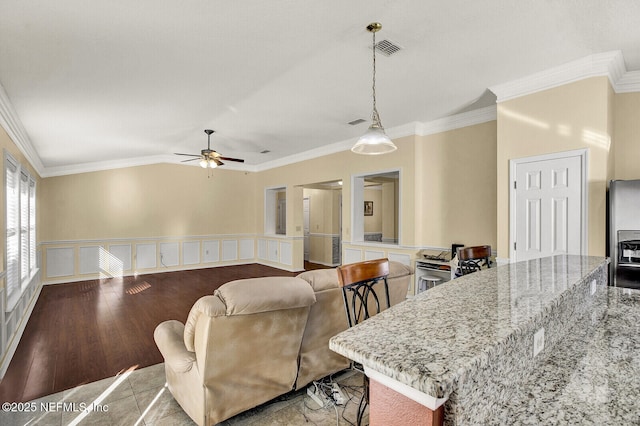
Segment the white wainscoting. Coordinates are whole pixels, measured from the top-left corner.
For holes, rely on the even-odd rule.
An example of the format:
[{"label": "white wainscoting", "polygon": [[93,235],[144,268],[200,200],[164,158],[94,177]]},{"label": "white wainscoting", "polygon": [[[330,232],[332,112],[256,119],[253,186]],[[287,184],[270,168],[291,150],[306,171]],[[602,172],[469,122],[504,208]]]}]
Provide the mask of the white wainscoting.
[{"label": "white wainscoting", "polygon": [[106,256],[108,256],[108,270],[111,275],[116,276],[122,276],[127,272],[132,270],[132,244],[110,244]]},{"label": "white wainscoting", "polygon": [[161,266],[168,267],[172,267],[176,266],[180,264],[179,257],[179,244],[176,242],[164,242],[160,244],[160,253]]},{"label": "white wainscoting", "polygon": [[69,277],[75,275],[75,256],[73,247],[58,247],[56,248],[47,248],[46,259],[46,263],[47,277],[55,278],[58,277]]},{"label": "white wainscoting", "polygon": [[253,259],[255,257],[254,252],[254,239],[242,239],[239,241],[240,247],[240,256],[239,256],[241,260]]},{"label": "white wainscoting", "polygon": [[79,247],[79,274],[95,274],[100,273],[103,266],[101,263],[101,253],[105,250],[100,246],[86,246],[82,247]]},{"label": "white wainscoting", "polygon": [[363,259],[362,251],[361,249],[357,249],[345,248],[344,251],[344,255],[343,264],[348,264],[352,263],[361,262]]},{"label": "white wainscoting", "polygon": [[276,237],[273,238],[266,237],[257,239],[257,259],[266,263],[272,263],[290,267],[292,267],[294,262],[293,244],[292,240],[288,238]]},{"label": "white wainscoting", "polygon": [[364,255],[365,260],[370,260],[381,259],[386,258],[385,253],[384,251],[365,250]]},{"label": "white wainscoting", "polygon": [[222,261],[233,261],[238,259],[238,240],[222,240]]},{"label": "white wainscoting", "polygon": [[203,249],[204,253],[203,258],[204,263],[212,263],[220,261],[220,240],[208,240],[203,242]]},{"label": "white wainscoting", "polygon": [[136,269],[153,269],[157,267],[157,248],[156,243],[144,243],[142,244],[136,244]]},{"label": "white wainscoting", "polygon": [[258,259],[263,260],[267,260],[267,241],[264,239],[259,239],[257,244],[258,248],[258,256],[257,254]]},{"label": "white wainscoting", "polygon": [[407,266],[411,267],[411,256],[408,254],[399,253],[395,253],[389,252],[388,255],[388,260],[393,261],[401,263]]},{"label": "white wainscoting", "polygon": [[266,264],[288,270],[293,266],[295,257],[293,239],[285,237],[259,237],[255,235],[242,234],[234,235],[221,235],[170,237],[160,237],[132,239],[55,241],[41,243],[43,256],[42,281],[46,284],[60,283],[93,279],[100,279],[150,273],[219,266],[231,264],[243,264],[261,261]]},{"label": "white wainscoting", "polygon": [[200,241],[185,241],[182,246],[183,256],[183,265],[196,265],[200,263],[200,258],[201,246]]},{"label": "white wainscoting", "polygon": [[272,262],[278,262],[279,259],[278,254],[278,241],[274,240],[269,240],[268,243],[267,248],[268,246],[267,253],[267,260],[271,261]]},{"label": "white wainscoting", "polygon": [[14,354],[39,295],[42,287],[40,280],[39,272],[36,272],[29,281],[12,311],[5,313],[6,303],[4,291],[4,271],[0,275],[0,379],[4,376]]},{"label": "white wainscoting", "polygon": [[286,241],[281,241],[280,244],[280,263],[291,266],[293,264],[293,260],[292,245],[290,242]]},{"label": "white wainscoting", "polygon": [[354,263],[366,260],[371,260],[383,258],[387,258],[391,261],[395,261],[411,267],[413,259],[414,260],[419,249],[408,247],[377,245],[374,246],[365,244],[361,246],[354,244],[346,243],[347,246],[343,249],[344,257],[344,264]]}]

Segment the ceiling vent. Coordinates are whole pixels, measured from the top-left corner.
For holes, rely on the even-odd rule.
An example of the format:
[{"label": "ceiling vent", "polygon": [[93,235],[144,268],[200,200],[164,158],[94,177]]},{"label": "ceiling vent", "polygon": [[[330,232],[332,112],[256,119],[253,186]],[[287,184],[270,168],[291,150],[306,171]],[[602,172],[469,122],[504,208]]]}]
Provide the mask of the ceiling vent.
[{"label": "ceiling vent", "polygon": [[390,56],[398,52],[403,49],[401,46],[387,39],[385,39],[375,44],[376,50],[386,56]]},{"label": "ceiling vent", "polygon": [[366,120],[360,118],[349,122],[348,123],[348,124],[354,126],[362,123],[366,121]]}]

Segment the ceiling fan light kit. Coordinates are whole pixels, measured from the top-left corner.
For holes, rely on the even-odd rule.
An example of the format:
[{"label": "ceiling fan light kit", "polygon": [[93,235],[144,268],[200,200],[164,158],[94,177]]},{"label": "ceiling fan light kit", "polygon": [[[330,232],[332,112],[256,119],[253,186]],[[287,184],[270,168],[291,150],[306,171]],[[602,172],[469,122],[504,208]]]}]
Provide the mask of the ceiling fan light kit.
[{"label": "ceiling fan light kit", "polygon": [[210,168],[212,169],[225,164],[220,160],[239,162],[243,163],[245,161],[241,159],[221,156],[217,151],[210,149],[210,137],[214,132],[214,130],[208,129],[203,130],[207,135],[208,140],[207,144],[207,148],[202,150],[200,154],[194,154],[174,153],[177,155],[190,156],[195,158],[181,161],[184,162],[189,162],[193,161],[200,160],[199,165],[203,168]]},{"label": "ceiling fan light kit", "polygon": [[378,21],[370,24],[365,28],[372,33],[373,41],[372,49],[373,53],[373,72],[372,95],[373,102],[372,123],[366,132],[362,135],[351,149],[351,151],[358,154],[375,155],[390,153],[398,149],[385,132],[380,119],[376,104],[376,90],[375,86],[376,80],[376,50],[375,33],[382,29],[382,25]]}]

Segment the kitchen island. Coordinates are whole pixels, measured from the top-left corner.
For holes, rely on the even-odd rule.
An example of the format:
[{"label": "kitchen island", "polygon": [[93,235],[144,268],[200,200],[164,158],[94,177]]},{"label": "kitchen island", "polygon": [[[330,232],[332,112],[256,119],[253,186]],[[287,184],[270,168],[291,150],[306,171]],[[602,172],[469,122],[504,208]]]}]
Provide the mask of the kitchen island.
[{"label": "kitchen island", "polygon": [[[406,424],[422,418],[421,424],[487,424],[526,423],[532,412],[544,413],[546,408],[534,396],[538,391],[553,400],[562,389],[557,388],[540,390],[534,386],[551,380],[543,374],[552,370],[544,365],[555,365],[550,356],[564,351],[571,358],[572,347],[565,345],[581,333],[605,333],[608,319],[608,304],[616,297],[607,286],[607,258],[563,255],[505,265],[468,275],[439,286],[402,303],[332,338],[329,346],[335,351],[362,364],[371,381],[370,424]],[[640,310],[637,298],[630,297],[623,310]],[[631,419],[638,412],[637,405],[627,413],[614,419]],[[640,361],[629,361],[637,383]],[[583,397],[587,401],[597,396],[585,385]],[[630,337],[621,333],[620,339],[625,342]],[[559,370],[548,374],[559,375]],[[565,407],[573,406],[570,400]]]}]

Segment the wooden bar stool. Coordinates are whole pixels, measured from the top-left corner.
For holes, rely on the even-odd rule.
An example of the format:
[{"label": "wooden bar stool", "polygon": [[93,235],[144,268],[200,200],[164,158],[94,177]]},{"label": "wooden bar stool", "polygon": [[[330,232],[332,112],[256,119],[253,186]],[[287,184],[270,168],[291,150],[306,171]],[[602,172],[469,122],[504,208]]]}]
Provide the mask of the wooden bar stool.
[{"label": "wooden bar stool", "polygon": [[484,246],[462,247],[457,247],[458,265],[459,269],[462,275],[466,275],[481,270],[484,265],[488,268],[492,267],[491,256],[491,245],[482,245]]},{"label": "wooden bar stool", "polygon": [[[381,312],[380,295],[376,294],[375,284],[383,283],[387,309],[391,306],[387,278],[389,271],[389,264],[387,259],[379,259],[340,266],[337,268],[339,283],[342,289],[345,309],[350,328],[376,314]],[[357,418],[357,425],[361,425],[364,412],[369,402],[369,378],[364,374],[364,391],[358,407]],[[363,369],[357,367],[354,363],[353,368],[364,373]]]}]

